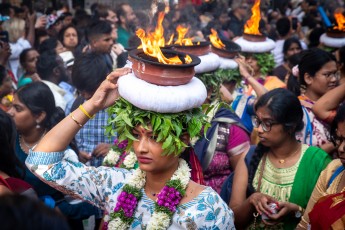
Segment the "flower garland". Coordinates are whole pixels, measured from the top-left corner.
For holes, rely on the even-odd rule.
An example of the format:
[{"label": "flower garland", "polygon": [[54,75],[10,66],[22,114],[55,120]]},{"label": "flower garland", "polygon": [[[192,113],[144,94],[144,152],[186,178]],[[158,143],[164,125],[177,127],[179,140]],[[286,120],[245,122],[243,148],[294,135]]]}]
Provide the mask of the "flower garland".
[{"label": "flower garland", "polygon": [[[179,158],[179,164],[178,168],[174,173],[170,180],[166,184],[157,196],[157,200],[155,202],[155,208],[150,220],[146,228],[147,230],[162,229],[166,229],[170,226],[172,217],[176,210],[177,206],[186,193],[186,189],[190,179],[190,169],[185,160]],[[142,196],[141,190],[145,186],[146,180],[146,173],[139,168],[135,170],[133,175],[127,184],[125,184],[122,191],[118,197],[114,211],[104,218],[105,223],[103,229],[115,230],[122,229],[128,229],[133,221],[136,208]]]},{"label": "flower garland", "polygon": [[104,159],[102,165],[110,167],[117,167],[129,169],[136,169],[138,166],[137,158],[135,153],[133,151],[127,152],[125,150],[127,146],[128,142],[124,141],[120,142],[116,139],[113,145]]}]

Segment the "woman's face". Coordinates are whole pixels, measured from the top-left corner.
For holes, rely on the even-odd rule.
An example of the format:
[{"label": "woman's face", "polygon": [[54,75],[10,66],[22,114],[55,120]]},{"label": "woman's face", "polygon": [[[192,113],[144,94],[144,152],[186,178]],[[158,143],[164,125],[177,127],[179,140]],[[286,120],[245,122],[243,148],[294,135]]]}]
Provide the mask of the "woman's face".
[{"label": "woman's face", "polygon": [[299,44],[295,43],[292,43],[288,49],[286,53],[286,58],[288,58],[293,55],[296,54],[300,53],[301,51],[301,46],[300,48]]},{"label": "woman's face", "polygon": [[[288,137],[289,139],[289,134],[285,131],[282,124],[277,123],[277,122],[271,115],[271,113],[269,109],[265,106],[263,107],[259,107],[256,112],[256,115],[258,120],[260,124],[258,128],[257,128],[260,141],[264,146],[271,147],[280,146],[280,144],[284,142]],[[263,122],[266,127],[267,127],[269,131],[265,131],[263,128]]]},{"label": "woman's face", "polygon": [[37,124],[36,122],[36,118],[32,113],[27,106],[20,101],[17,95],[18,94],[14,94],[12,106],[8,112],[10,116],[12,116],[13,119],[16,125],[18,132],[23,133],[27,133],[34,129]]},{"label": "woman's face", "polygon": [[178,163],[178,158],[173,155],[166,156],[162,156],[163,151],[161,142],[156,142],[155,138],[150,127],[148,130],[140,126],[138,126],[133,129],[132,135],[138,139],[133,142],[133,148],[136,155],[139,163],[140,169],[147,172],[151,172],[155,173],[164,172],[170,169],[177,167]]},{"label": "woman's face", "polygon": [[57,43],[57,45],[55,49],[56,53],[59,54],[66,51],[65,47],[63,45],[59,40]]},{"label": "woman's face", "polygon": [[27,53],[26,57],[23,68],[24,67],[27,73],[32,74],[37,72],[36,69],[36,65],[39,55],[39,53],[35,50],[31,50]]},{"label": "woman's face", "polygon": [[307,78],[310,80],[306,80],[307,84],[307,90],[311,90],[317,95],[321,96],[323,95],[330,90],[336,87],[339,81],[338,74],[337,66],[335,61],[332,61],[328,62],[324,65],[322,67],[319,71],[316,72],[315,76]]},{"label": "woman's face", "polygon": [[77,32],[73,27],[69,27],[64,33],[64,35],[63,42],[65,47],[70,48],[74,48],[76,47],[78,43],[78,39]]},{"label": "woman's face", "polygon": [[338,156],[344,166],[345,164],[345,122],[339,122],[337,125],[337,138],[339,143],[337,143],[338,152]]},{"label": "woman's face", "polygon": [[248,65],[253,69],[254,73],[259,73],[260,71],[260,65],[259,67],[258,62],[256,58],[252,55],[248,56],[247,56],[245,60]]},{"label": "woman's face", "polygon": [[6,75],[5,77],[1,83],[0,88],[0,94],[1,96],[5,96],[11,93],[13,89],[12,86],[12,79],[8,73],[6,71]]}]

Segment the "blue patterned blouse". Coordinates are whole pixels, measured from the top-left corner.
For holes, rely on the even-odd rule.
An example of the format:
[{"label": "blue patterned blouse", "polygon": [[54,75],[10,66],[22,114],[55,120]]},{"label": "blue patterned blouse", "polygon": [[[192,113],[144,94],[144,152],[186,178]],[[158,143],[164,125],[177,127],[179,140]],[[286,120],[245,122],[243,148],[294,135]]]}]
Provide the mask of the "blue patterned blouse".
[{"label": "blue patterned blouse", "polygon": [[[133,171],[117,168],[111,168],[102,166],[97,168],[85,165],[79,162],[73,151],[69,149],[64,152],[59,152],[47,153],[30,151],[29,155],[26,161],[27,167],[37,176],[42,179],[51,186],[65,193],[88,201],[103,209],[109,213],[115,208],[117,197],[120,194],[122,186],[125,184],[127,179],[131,176]],[[189,202],[179,205],[173,217],[173,221],[169,229],[235,229],[233,212],[229,209],[227,205],[213,189],[207,186],[199,195]],[[154,202],[146,196],[144,190],[142,190],[143,196],[139,202],[135,215],[135,219],[131,225],[131,229],[145,229],[146,226],[154,210]]]}]

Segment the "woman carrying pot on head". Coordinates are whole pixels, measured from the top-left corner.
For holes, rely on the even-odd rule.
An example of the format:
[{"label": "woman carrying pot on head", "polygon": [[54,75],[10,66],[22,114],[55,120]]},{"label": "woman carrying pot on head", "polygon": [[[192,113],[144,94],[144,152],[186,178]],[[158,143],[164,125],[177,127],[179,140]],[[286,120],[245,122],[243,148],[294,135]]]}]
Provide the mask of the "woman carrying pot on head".
[{"label": "woman carrying pot on head", "polygon": [[333,89],[338,85],[338,71],[335,57],[331,54],[323,50],[314,48],[303,52],[298,68],[299,79],[301,86],[305,87],[305,93],[298,97],[301,102],[304,114],[303,121],[304,119],[304,129],[297,134],[297,139],[306,144],[317,146],[329,153],[332,153],[335,149],[333,144],[328,140],[329,134],[329,127],[326,121],[332,117],[321,120],[315,116],[312,110],[313,106],[324,94]]},{"label": "woman carrying pot on head", "polygon": [[338,109],[330,130],[332,143],[333,142],[337,149],[337,155],[338,159],[333,160],[321,174],[316,184],[313,192],[308,203],[308,205],[301,221],[298,226],[298,229],[309,229],[310,227],[313,229],[345,229],[345,224],[344,220],[345,212],[344,192],[345,190],[345,179],[344,175],[345,155],[345,105],[343,104]]},{"label": "woman carrying pot on head", "polygon": [[[57,123],[65,117],[63,110],[60,108],[55,106],[54,97],[48,86],[41,82],[34,82],[20,88],[14,95],[12,108],[8,112],[14,120],[18,133],[15,144],[15,152],[20,162],[24,163],[28,156],[29,150],[35,147],[48,131]],[[97,212],[97,209],[93,206],[87,203],[83,203],[71,204],[73,201],[60,192],[44,183],[31,172],[28,167],[25,167],[25,175],[24,180],[34,188],[40,198],[49,206],[53,208],[57,207],[66,217],[72,229],[82,229],[82,220],[87,218]],[[58,142],[56,138],[54,142]]]},{"label": "woman carrying pot on head", "polygon": [[[128,68],[114,70],[100,86],[92,97],[79,108],[73,112],[44,136],[36,148],[30,152],[26,165],[42,180],[60,190],[88,201],[104,209],[109,215],[105,217],[105,226],[109,229],[151,229],[204,228],[217,227],[221,229],[234,229],[233,222],[233,213],[221,199],[216,192],[210,188],[199,185],[190,180],[190,170],[187,162],[180,157],[189,139],[198,135],[203,124],[205,124],[204,115],[199,107],[206,97],[206,90],[201,82],[197,83],[197,89],[191,95],[198,94],[193,100],[193,105],[186,106],[182,111],[174,113],[164,113],[141,109],[133,105],[133,99],[138,93],[132,81],[138,81]],[[111,133],[118,131],[120,141],[128,138],[128,149],[132,146],[139,163],[139,168],[135,170],[101,167],[95,168],[86,166],[71,157],[72,150],[66,148],[80,128],[98,111],[112,105],[109,111],[118,115],[110,123],[108,129]],[[148,101],[143,97],[135,99],[147,101],[144,106],[156,107],[161,98],[155,97],[153,101]],[[131,102],[119,97],[119,90],[122,94],[130,94]],[[119,79],[119,89],[116,81],[122,75],[127,75]],[[166,108],[166,104],[158,104],[160,108]],[[147,90],[147,85],[140,90]],[[112,130],[113,124],[117,129]],[[194,78],[193,82],[200,81]]]},{"label": "woman carrying pot on head", "polygon": [[249,227],[255,229],[294,229],[300,220],[320,173],[327,165],[331,160],[330,156],[322,150],[318,148],[299,143],[295,137],[295,133],[303,128],[303,114],[300,103],[295,95],[286,89],[274,89],[260,97],[255,105],[255,116],[253,119],[253,125],[257,128],[260,142],[253,153],[247,155],[245,160],[239,161],[234,174],[227,182],[224,188],[229,193],[223,199],[230,201],[230,207],[234,210],[236,227],[241,228]]}]

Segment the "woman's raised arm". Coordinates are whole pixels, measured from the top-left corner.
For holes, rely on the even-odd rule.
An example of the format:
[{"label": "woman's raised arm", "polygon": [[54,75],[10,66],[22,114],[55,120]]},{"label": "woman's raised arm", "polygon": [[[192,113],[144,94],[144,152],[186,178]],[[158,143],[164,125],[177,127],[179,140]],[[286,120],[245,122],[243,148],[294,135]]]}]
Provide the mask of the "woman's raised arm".
[{"label": "woman's raised arm", "polygon": [[65,118],[53,128],[44,136],[35,149],[35,151],[40,152],[57,152],[64,151],[76,134],[84,124],[88,121],[90,115],[90,118],[99,111],[112,105],[119,97],[117,81],[119,77],[128,74],[132,70],[128,68],[122,68],[114,71],[108,75],[106,80],[104,80],[94,94],[91,99],[83,103],[82,107],[83,109],[78,108]]}]

